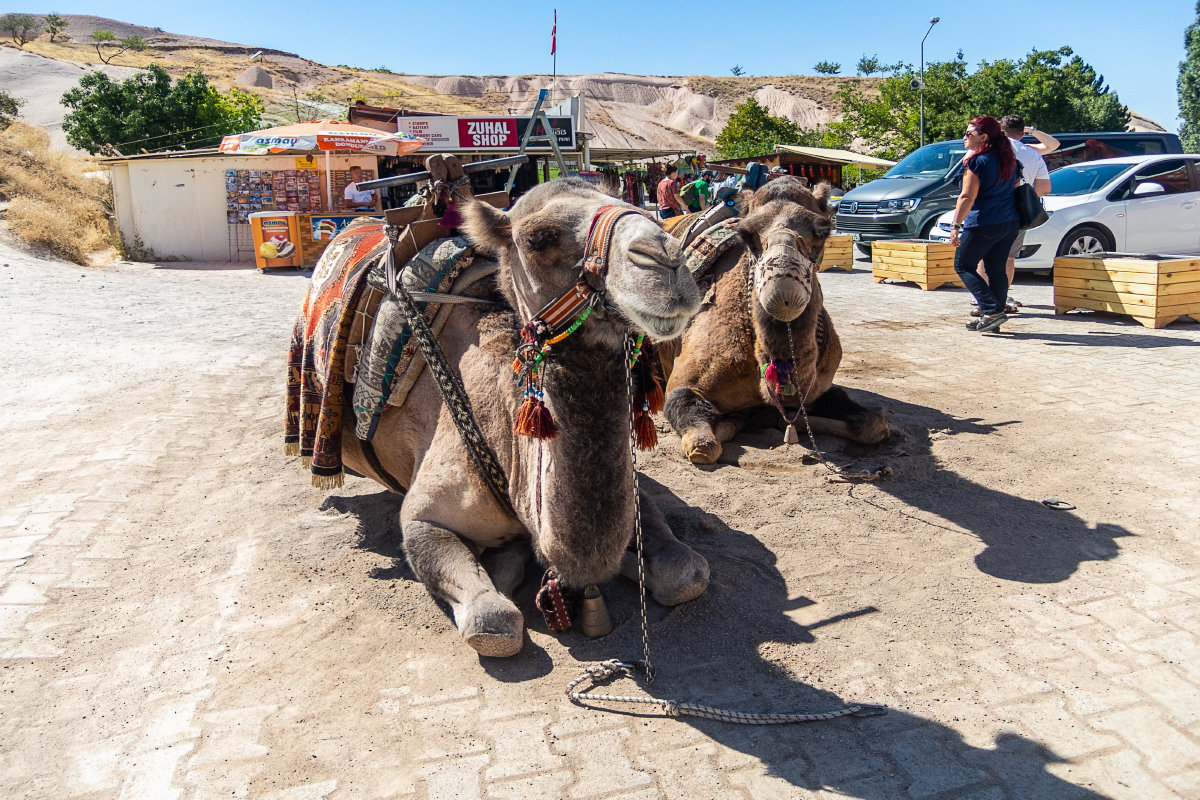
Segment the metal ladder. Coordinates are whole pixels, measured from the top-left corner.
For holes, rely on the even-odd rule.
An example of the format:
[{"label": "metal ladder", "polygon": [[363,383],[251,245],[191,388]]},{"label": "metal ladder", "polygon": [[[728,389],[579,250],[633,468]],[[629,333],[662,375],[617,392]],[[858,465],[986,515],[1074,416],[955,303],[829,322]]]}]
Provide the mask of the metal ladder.
[{"label": "metal ladder", "polygon": [[[531,118],[522,137],[518,153],[523,156],[530,141],[541,142],[549,142],[555,156],[560,172],[560,176],[566,176],[568,171],[560,149],[557,142],[557,138],[544,111],[542,105],[548,95],[548,90],[541,89]],[[510,196],[520,164],[514,164],[510,169],[510,173],[504,189]],[[543,126],[545,135],[533,135],[539,121]]]}]

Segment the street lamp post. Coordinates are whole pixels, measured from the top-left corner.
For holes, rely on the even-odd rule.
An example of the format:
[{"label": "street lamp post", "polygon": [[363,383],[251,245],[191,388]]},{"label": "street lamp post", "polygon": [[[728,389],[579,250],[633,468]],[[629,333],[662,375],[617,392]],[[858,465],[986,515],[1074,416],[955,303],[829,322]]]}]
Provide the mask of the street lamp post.
[{"label": "street lamp post", "polygon": [[924,59],[923,51],[925,39],[927,38],[934,25],[940,21],[940,17],[932,17],[930,20],[930,26],[922,40],[920,46],[920,70],[921,74],[919,91],[920,105],[920,146],[924,146],[925,141],[924,100],[923,95],[925,86]]}]

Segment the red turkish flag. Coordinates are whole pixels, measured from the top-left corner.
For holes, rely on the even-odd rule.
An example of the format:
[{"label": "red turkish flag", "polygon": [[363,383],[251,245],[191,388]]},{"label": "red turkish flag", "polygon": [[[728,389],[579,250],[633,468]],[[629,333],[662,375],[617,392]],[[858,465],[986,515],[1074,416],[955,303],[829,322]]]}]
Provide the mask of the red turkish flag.
[{"label": "red turkish flag", "polygon": [[550,54],[555,56],[556,50],[556,39],[557,17],[557,13],[555,8],[554,13],[554,21],[551,34],[551,49]]}]

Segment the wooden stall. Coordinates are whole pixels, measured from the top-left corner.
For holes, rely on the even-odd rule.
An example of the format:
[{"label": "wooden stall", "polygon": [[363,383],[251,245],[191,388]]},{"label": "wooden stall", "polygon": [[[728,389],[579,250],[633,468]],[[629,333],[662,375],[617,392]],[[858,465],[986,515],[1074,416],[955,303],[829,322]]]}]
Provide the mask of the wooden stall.
[{"label": "wooden stall", "polygon": [[1200,255],[1136,255],[1107,253],[1094,255],[1064,256],[1055,258],[1053,272],[1055,314],[1062,314],[1078,308],[1128,315],[1148,328],[1161,328],[1183,316],[1188,316],[1200,323]]},{"label": "wooden stall", "polygon": [[938,288],[947,283],[960,287],[965,287],[954,270],[955,246],[947,242],[937,242],[926,240],[881,240],[872,243],[872,267],[874,283],[879,283],[888,278],[915,283],[923,290],[927,291]]}]

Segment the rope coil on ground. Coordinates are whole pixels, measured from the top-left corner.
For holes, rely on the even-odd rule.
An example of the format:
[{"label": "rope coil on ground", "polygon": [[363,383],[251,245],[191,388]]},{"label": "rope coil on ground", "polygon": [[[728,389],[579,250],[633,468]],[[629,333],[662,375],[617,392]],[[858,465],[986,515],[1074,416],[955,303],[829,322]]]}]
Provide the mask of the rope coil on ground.
[{"label": "rope coil on ground", "polygon": [[847,716],[862,717],[886,714],[887,709],[880,705],[854,704],[830,711],[817,713],[757,714],[724,710],[706,706],[650,697],[602,694],[590,694],[588,690],[576,691],[576,687],[590,679],[593,684],[619,677],[628,676],[642,665],[611,659],[606,661],[586,667],[584,673],[568,684],[565,693],[571,701],[584,707],[608,710],[590,704],[597,702],[619,702],[635,704],[660,706],[665,716],[670,717],[693,716],[736,724],[757,725],[786,724],[824,721]]}]

